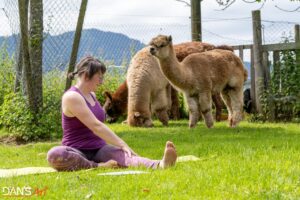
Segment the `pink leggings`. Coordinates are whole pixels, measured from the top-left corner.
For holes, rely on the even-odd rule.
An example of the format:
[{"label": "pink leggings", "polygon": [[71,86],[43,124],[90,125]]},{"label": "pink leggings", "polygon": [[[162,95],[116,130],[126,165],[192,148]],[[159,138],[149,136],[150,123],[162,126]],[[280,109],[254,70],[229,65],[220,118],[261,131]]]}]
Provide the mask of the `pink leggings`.
[{"label": "pink leggings", "polygon": [[99,150],[91,151],[81,151],[77,149],[71,147],[65,146],[57,146],[50,149],[47,155],[47,159],[49,164],[54,168],[59,171],[71,171],[83,169],[94,168],[98,167],[98,163],[102,162],[106,162],[110,160],[115,160],[119,166],[124,167],[135,166],[133,167],[140,166],[144,166],[148,168],[156,169],[160,161],[158,160],[152,160],[147,158],[136,156],[129,157],[124,151],[117,147],[110,145],[106,145]]}]

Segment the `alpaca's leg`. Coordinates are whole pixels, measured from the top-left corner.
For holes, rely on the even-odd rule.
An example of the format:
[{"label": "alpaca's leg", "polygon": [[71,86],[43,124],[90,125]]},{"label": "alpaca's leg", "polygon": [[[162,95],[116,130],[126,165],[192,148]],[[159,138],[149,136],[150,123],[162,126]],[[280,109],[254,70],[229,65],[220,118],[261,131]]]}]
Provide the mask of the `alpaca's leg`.
[{"label": "alpaca's leg", "polygon": [[201,112],[205,121],[205,123],[208,128],[212,128],[213,126],[213,118],[211,110],[212,108],[212,104],[211,93],[209,92],[205,93],[201,93],[199,96],[199,101],[201,108]]},{"label": "alpaca's leg", "polygon": [[221,121],[222,110],[223,106],[222,100],[220,94],[221,93],[216,93],[212,95],[213,101],[215,106],[216,114],[216,118],[215,116],[216,121]]},{"label": "alpaca's leg", "polygon": [[198,112],[199,114],[198,121],[201,121],[202,119],[201,105],[200,104],[198,99]]},{"label": "alpaca's leg", "polygon": [[167,127],[169,118],[168,115],[168,110],[170,106],[169,103],[170,99],[170,95],[167,94],[168,90],[166,89],[167,90],[162,90],[156,93],[156,95],[152,97],[151,109],[153,110],[158,118],[162,123],[165,127],[166,125]]},{"label": "alpaca's leg", "polygon": [[198,121],[199,117],[199,109],[198,105],[199,105],[198,97],[193,97],[195,96],[189,97],[191,96],[186,95],[186,98],[189,110],[189,126],[190,128],[194,128],[196,125]]},{"label": "alpaca's leg", "polygon": [[228,114],[228,116],[229,126],[233,125],[232,124],[232,112],[233,114],[231,99],[229,95],[229,90],[226,89],[221,92],[222,96],[222,97],[227,108]]},{"label": "alpaca's leg", "polygon": [[170,101],[171,99],[170,106],[171,104],[170,109],[170,118],[174,120],[179,120],[180,118],[180,105],[179,98],[177,90],[176,90],[170,86],[171,88],[170,94],[171,93]]},{"label": "alpaca's leg", "polygon": [[168,113],[166,109],[160,109],[162,110],[158,110],[154,111],[156,112],[156,115],[160,121],[161,121],[164,126],[168,126],[168,119],[169,121]]},{"label": "alpaca's leg", "polygon": [[232,111],[232,120],[231,127],[236,127],[241,120],[242,120],[243,116],[243,88],[241,87],[239,88],[235,88],[229,91],[229,95],[231,99]]}]

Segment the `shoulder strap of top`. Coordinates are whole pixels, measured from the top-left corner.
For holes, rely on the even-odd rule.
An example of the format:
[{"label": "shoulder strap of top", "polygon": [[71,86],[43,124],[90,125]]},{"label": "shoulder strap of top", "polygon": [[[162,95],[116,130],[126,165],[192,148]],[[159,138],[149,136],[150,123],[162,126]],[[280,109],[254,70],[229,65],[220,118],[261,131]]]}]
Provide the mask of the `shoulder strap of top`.
[{"label": "shoulder strap of top", "polygon": [[[81,92],[77,87],[73,86],[67,91],[74,91],[80,94],[85,100],[88,104],[90,104]],[[91,92],[90,94],[95,102],[96,104],[97,102],[97,100]]]}]

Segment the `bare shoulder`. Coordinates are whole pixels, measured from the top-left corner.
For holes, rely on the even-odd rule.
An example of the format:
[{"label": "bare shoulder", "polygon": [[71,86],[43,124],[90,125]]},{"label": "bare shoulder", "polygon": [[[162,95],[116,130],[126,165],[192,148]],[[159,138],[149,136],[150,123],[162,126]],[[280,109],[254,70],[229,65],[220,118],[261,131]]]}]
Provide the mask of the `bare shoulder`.
[{"label": "bare shoulder", "polygon": [[82,100],[84,100],[82,96],[78,93],[73,91],[69,91],[65,93],[62,98],[62,102],[63,104],[65,103],[69,104],[70,103],[74,103],[85,102]]},{"label": "bare shoulder", "polygon": [[85,102],[82,96],[76,92],[72,91],[69,91],[65,93],[62,98],[62,111],[65,115],[69,117],[73,117],[77,115],[74,112],[74,110],[82,109],[86,107]]},{"label": "bare shoulder", "polygon": [[96,96],[95,92],[91,92],[91,94],[94,95],[92,96],[96,98]]}]

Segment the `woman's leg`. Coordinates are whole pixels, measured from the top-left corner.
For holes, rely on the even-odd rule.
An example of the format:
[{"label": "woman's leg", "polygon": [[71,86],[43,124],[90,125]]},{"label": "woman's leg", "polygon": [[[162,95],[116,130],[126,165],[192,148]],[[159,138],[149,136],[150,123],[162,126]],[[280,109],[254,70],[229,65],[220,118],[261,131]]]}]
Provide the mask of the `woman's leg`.
[{"label": "woman's leg", "polygon": [[48,163],[54,168],[59,171],[73,171],[83,169],[94,168],[98,167],[98,163],[88,160],[84,154],[78,150],[74,148],[65,146],[56,146],[49,150],[47,156]]},{"label": "woman's leg", "polygon": [[176,150],[174,144],[171,142],[167,142],[166,145],[163,158],[162,160],[153,160],[146,158],[138,156],[135,156],[129,157],[121,148],[110,145],[106,145],[103,147],[98,151],[93,159],[96,162],[106,162],[110,160],[115,160],[120,166],[125,167],[133,166],[134,167],[141,166],[145,166],[145,167],[154,169],[161,168],[166,168],[175,165],[175,164],[177,157]]},{"label": "woman's leg", "polygon": [[117,161],[118,165],[122,167],[126,167],[133,166],[135,167],[140,166],[144,166],[148,168],[152,168],[155,169],[157,168],[160,161],[158,160],[153,160],[146,158],[138,156],[134,156],[130,157],[121,149],[118,147],[111,145],[106,145],[100,149],[92,160],[96,162],[106,162],[110,160],[114,160]]}]

